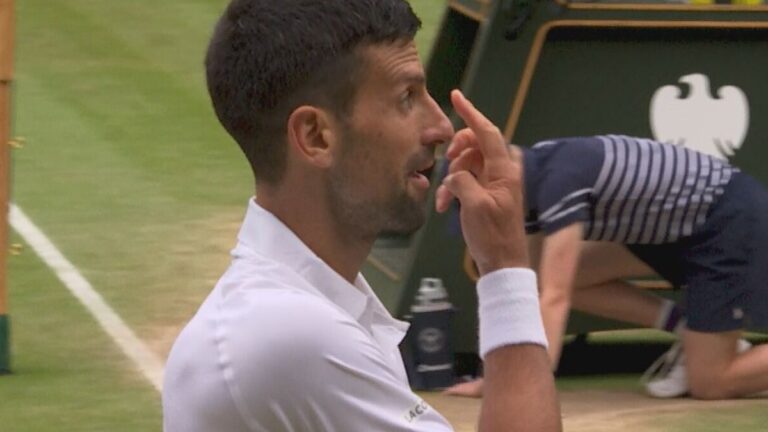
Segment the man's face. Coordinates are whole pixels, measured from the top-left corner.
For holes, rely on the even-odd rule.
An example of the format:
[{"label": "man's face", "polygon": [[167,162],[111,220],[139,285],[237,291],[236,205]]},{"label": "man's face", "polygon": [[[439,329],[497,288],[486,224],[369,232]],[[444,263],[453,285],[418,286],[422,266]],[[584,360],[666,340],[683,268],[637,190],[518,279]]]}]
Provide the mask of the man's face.
[{"label": "man's face", "polygon": [[338,221],[364,235],[375,236],[382,233],[411,233],[424,223],[429,180],[423,173],[433,165],[435,145],[449,141],[453,134],[453,129],[448,119],[426,90],[424,72],[414,43],[400,43],[370,46],[360,49],[363,62],[361,77],[350,114],[343,127],[342,141],[336,161],[330,173],[330,185],[331,207]]}]

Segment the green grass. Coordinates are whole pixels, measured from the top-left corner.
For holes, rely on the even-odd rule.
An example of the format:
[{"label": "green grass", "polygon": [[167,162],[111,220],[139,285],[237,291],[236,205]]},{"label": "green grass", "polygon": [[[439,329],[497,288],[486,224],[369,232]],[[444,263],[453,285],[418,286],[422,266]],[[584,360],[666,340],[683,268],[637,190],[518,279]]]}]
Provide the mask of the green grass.
[{"label": "green grass", "polygon": [[[44,231],[143,340],[163,356],[180,326],[189,318],[224,269],[247,199],[252,193],[252,178],[243,156],[218,125],[209,105],[203,81],[202,58],[212,26],[226,0],[17,0],[18,19],[15,95],[15,134],[27,138],[26,148],[14,152],[13,198]],[[14,374],[0,378],[0,432],[33,431],[139,431],[160,429],[160,397],[29,248],[8,262]],[[425,58],[445,4],[443,0],[420,0],[411,2],[425,24],[416,41]],[[609,377],[603,380],[585,379],[562,380],[560,388],[624,388],[635,384],[636,377]],[[736,409],[718,411],[713,419],[744,415]]]},{"label": "green grass", "polygon": [[[139,335],[163,356],[181,325],[190,317],[223,270],[248,198],[253,193],[251,173],[236,145],[223,132],[212,113],[204,85],[202,60],[211,28],[227,1],[221,0],[110,1],[96,0],[17,0],[17,34],[14,135],[26,137],[26,148],[14,152],[13,198]],[[8,262],[13,375],[0,378],[0,431],[160,430],[159,396],[29,248]],[[442,1],[422,0],[414,3],[426,23],[418,41],[422,53],[428,50],[431,32],[442,11]]]},{"label": "green grass", "polygon": [[[211,27],[226,2],[221,0],[108,2],[88,0],[31,0],[18,3],[19,12],[16,99],[16,133],[27,138],[27,148],[15,153],[14,200],[49,233],[53,240],[139,333],[148,337],[187,318],[223,268],[247,199],[252,192],[252,179],[245,160],[218,124],[210,108],[203,80],[202,58]],[[426,23],[420,41],[423,52],[442,9],[438,0],[415,2]]]},{"label": "green grass", "polygon": [[26,431],[138,431],[159,430],[160,419],[159,396],[99,327],[86,314],[84,309],[31,252],[10,258],[11,273],[9,283],[13,290],[11,299],[12,315],[12,365],[14,374],[0,377],[0,429],[5,432]]},{"label": "green grass", "polygon": [[[209,4],[218,2],[110,2],[75,0],[58,2],[34,1],[19,2],[19,39],[17,73],[16,133],[27,138],[27,148],[15,154],[14,199],[46,230],[63,251],[134,327],[159,319],[178,320],[166,307],[175,298],[198,297],[221,267],[197,261],[195,257],[221,251],[206,242],[193,244],[198,238],[215,237],[219,231],[236,223],[251,189],[251,176],[236,147],[230,143],[211,113],[202,81],[201,56],[207,35],[201,22],[214,21],[218,8]],[[187,22],[196,9],[199,16]]]},{"label": "green grass", "polygon": [[680,431],[703,432],[746,431],[764,431],[768,426],[768,412],[763,405],[756,406],[753,402],[750,406],[742,407],[735,406],[727,409],[716,408],[702,412],[698,412],[694,415],[682,415],[668,412],[657,414],[648,423],[652,430],[664,432]]}]

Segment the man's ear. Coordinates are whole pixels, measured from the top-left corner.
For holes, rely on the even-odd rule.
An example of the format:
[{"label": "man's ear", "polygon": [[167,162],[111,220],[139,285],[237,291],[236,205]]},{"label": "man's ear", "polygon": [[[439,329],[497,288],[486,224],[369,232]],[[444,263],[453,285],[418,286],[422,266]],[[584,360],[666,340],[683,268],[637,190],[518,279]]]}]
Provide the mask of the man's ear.
[{"label": "man's ear", "polygon": [[337,144],[337,134],[336,123],[331,113],[319,107],[305,105],[297,108],[290,114],[287,124],[288,141],[291,147],[301,159],[310,164],[324,168],[331,165],[334,149]]}]

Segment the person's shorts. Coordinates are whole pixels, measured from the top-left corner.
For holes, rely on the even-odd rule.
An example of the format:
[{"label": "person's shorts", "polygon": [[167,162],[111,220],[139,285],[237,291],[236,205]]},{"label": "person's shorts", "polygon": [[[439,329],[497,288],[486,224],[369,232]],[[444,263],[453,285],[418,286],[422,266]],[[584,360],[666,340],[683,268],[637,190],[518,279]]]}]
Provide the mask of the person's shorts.
[{"label": "person's shorts", "polygon": [[768,193],[758,181],[743,173],[736,173],[727,186],[724,193],[710,210],[705,223],[689,237],[672,244],[652,245],[627,245],[628,249],[676,287],[684,288],[684,304],[688,328],[702,332],[721,332],[747,328],[751,330],[768,330]]}]

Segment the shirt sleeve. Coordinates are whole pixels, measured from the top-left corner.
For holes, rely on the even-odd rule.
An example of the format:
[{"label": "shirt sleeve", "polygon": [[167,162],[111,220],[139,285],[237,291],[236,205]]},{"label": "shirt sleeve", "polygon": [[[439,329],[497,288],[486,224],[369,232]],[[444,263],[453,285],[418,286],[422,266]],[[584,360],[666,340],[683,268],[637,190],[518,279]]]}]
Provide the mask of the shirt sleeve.
[{"label": "shirt sleeve", "polygon": [[592,150],[595,146],[589,145],[595,138],[571,138],[558,140],[557,144],[550,149],[551,154],[546,157],[542,165],[537,193],[534,197],[538,211],[538,217],[534,224],[548,235],[576,222],[585,221],[590,217],[592,196],[595,178],[598,173],[599,165]]},{"label": "shirt sleeve", "polygon": [[222,347],[232,362],[228,386],[244,421],[252,430],[276,432],[285,431],[452,431],[451,427],[444,418],[412,391],[389,367],[386,356],[363,328],[349,316],[309,294],[296,292],[278,296],[242,317],[244,322],[232,323],[227,341]]}]

